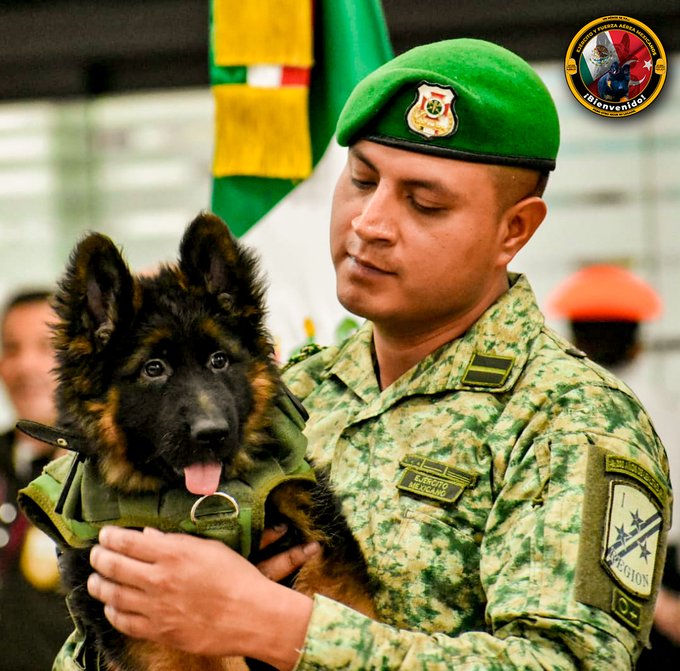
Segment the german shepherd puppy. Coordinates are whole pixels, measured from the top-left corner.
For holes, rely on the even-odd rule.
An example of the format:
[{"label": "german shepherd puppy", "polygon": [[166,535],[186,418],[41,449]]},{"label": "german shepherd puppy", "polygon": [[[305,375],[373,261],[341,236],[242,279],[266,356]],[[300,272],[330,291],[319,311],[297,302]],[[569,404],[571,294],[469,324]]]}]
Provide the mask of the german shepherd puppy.
[{"label": "german shepherd puppy", "polygon": [[[57,396],[61,427],[84,438],[81,458],[93,464],[107,489],[128,495],[183,487],[198,496],[214,494],[221,480],[237,479],[256,467],[263,453],[279,458],[283,452],[272,431],[272,411],[282,387],[264,319],[263,288],[254,255],[233,238],[224,222],[212,214],[202,213],[188,226],[180,245],[178,264],[162,266],[155,275],[133,276],[112,240],[102,234],[89,234],[74,249],[54,300],[58,318],[55,330],[59,382]],[[316,485],[287,482],[278,486],[268,498],[269,525],[283,517],[291,530],[290,544],[318,539],[324,549],[319,560],[308,562],[296,579],[295,588],[310,594],[320,592],[366,612],[371,612],[370,584],[362,554],[340,514],[323,473],[318,474]],[[106,668],[112,671],[210,671],[237,667],[244,662],[202,658],[125,637],[113,629],[104,618],[102,605],[88,595],[89,549],[62,548],[61,564],[72,610]]]}]

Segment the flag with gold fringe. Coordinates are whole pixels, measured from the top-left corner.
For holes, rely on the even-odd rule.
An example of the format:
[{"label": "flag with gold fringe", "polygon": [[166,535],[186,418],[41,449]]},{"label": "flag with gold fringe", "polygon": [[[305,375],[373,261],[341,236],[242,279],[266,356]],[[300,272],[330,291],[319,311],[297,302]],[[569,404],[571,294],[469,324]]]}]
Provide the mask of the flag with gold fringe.
[{"label": "flag with gold fringe", "polygon": [[379,0],[211,0],[210,76],[215,105],[215,137],[212,209],[226,220],[237,235],[243,235],[278,202],[310,175],[331,141],[338,115],[353,86],[364,76],[390,58],[392,54],[388,33]]},{"label": "flag with gold fringe", "polygon": [[[237,175],[259,176],[268,178],[303,179],[311,175],[312,163],[308,116],[309,81],[313,60],[312,0],[213,0],[213,54],[215,81],[213,89],[216,111],[216,138],[214,164],[215,178]],[[235,77],[236,81],[219,82],[222,73]]]},{"label": "flag with gold fringe", "polygon": [[215,135],[212,209],[227,221],[232,231],[259,252],[268,281],[269,325],[283,360],[301,345],[313,341],[326,344],[338,340],[351,322],[335,297],[334,276],[328,248],[328,227],[333,186],[344,163],[345,152],[333,140],[337,117],[356,82],[393,56],[380,0],[211,0],[210,77],[215,105]]}]

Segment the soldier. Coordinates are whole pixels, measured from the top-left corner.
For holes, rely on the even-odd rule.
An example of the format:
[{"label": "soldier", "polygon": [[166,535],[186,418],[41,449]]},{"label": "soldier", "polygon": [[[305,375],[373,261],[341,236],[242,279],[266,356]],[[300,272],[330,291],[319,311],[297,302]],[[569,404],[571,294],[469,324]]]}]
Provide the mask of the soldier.
[{"label": "soldier", "polygon": [[[220,544],[186,536],[105,528],[92,554],[91,594],[105,602],[107,618],[122,632],[210,655],[249,655],[281,669],[434,669],[631,668],[648,635],[664,557],[671,496],[665,455],[646,414],[626,387],[546,327],[526,278],[506,271],[509,263],[530,238],[547,214],[542,194],[560,142],[556,109],[546,88],[530,66],[509,51],[484,41],[461,39],[422,46],[399,56],[357,85],[338,122],[338,142],[349,147],[348,160],[335,191],[331,225],[331,249],[341,304],[368,321],[339,348],[328,348],[292,366],[285,377],[311,414],[306,430],[310,455],[329,471],[376,583],[377,622],[325,597],[308,598],[275,583],[317,550],[314,545],[276,556],[259,570]],[[72,668],[67,645],[58,668]]]},{"label": "soldier", "polygon": [[[0,640],[3,644],[0,659],[0,671],[32,671],[48,669],[70,629],[70,623],[63,596],[58,592],[59,582],[55,544],[43,533],[33,528],[19,511],[16,499],[18,490],[39,474],[42,467],[52,456],[53,447],[25,437],[12,429],[0,435]],[[56,383],[51,372],[54,365],[54,356],[48,323],[53,316],[48,300],[49,292],[40,290],[21,292],[10,299],[0,318],[1,341],[0,376],[17,417],[51,423],[55,418],[53,392]]]}]

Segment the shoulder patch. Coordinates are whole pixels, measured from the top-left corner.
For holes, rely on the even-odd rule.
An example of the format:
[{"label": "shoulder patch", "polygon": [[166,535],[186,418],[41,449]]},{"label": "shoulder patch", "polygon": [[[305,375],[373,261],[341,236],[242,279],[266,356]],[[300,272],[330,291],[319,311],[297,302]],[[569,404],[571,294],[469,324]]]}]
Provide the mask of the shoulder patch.
[{"label": "shoulder patch", "polygon": [[649,493],[634,483],[615,480],[610,483],[607,516],[607,528],[604,539],[601,560],[604,567],[621,587],[629,593],[641,597],[649,597],[652,593],[654,569],[662,523],[662,514]]},{"label": "shoulder patch", "polygon": [[591,445],[589,449],[582,526],[576,575],[576,600],[607,612],[634,632],[641,642],[646,643],[653,620],[654,604],[663,569],[665,543],[670,521],[669,500],[663,485],[645,468],[633,459],[615,455],[600,447]]}]

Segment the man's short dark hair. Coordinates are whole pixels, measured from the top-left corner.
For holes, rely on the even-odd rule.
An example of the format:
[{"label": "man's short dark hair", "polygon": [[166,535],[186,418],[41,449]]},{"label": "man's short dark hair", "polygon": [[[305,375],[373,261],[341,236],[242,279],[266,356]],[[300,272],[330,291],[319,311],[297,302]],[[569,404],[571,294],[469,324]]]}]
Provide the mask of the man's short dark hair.
[{"label": "man's short dark hair", "polygon": [[29,304],[36,303],[49,302],[52,296],[52,292],[45,288],[35,288],[37,289],[22,290],[17,292],[9,297],[0,313],[0,327],[4,326],[5,320],[9,312],[14,308]]},{"label": "man's short dark hair", "polygon": [[533,193],[530,195],[533,196],[542,197],[544,193],[547,186],[550,174],[549,170],[539,172],[538,177],[537,183]]}]

